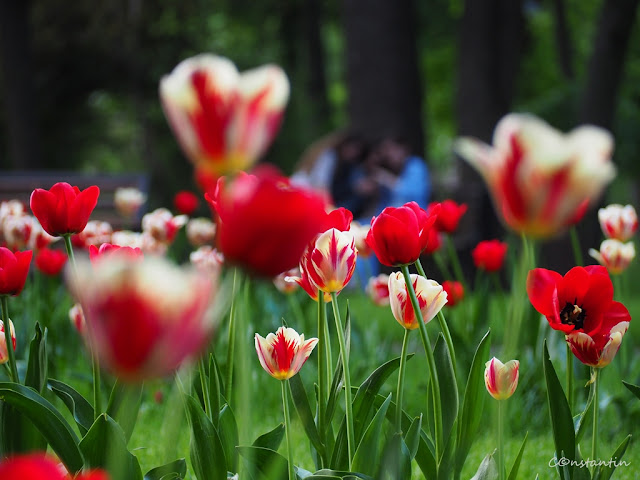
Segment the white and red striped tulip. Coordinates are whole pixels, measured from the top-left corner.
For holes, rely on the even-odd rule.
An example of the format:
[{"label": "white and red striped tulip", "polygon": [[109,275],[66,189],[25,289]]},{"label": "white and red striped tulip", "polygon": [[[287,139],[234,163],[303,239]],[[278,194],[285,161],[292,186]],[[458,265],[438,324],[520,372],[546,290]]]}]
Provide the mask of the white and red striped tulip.
[{"label": "white and red striped tulip", "polygon": [[[7,363],[9,359],[8,355],[6,339],[6,332],[3,321],[0,319],[0,364]],[[11,333],[11,340],[14,352],[16,348],[16,339],[14,326],[12,320],[9,320],[10,329]]]},{"label": "white and red striped tulip", "polygon": [[333,228],[321,234],[303,255],[300,265],[301,270],[307,274],[310,284],[327,293],[338,293],[348,284],[354,272],[357,256],[354,237],[349,233]]},{"label": "white and red striped tulip", "polygon": [[519,375],[519,360],[510,360],[504,364],[494,356],[490,361],[486,362],[486,366],[484,375],[486,387],[491,396],[497,400],[504,400],[510,398],[517,388]]},{"label": "white and red striped tulip", "polygon": [[270,332],[265,339],[258,334],[255,334],[255,346],[258,356],[260,362],[265,371],[278,380],[286,380],[297,374],[307,359],[318,342],[317,338],[305,339],[303,334],[299,334],[292,328],[280,327],[275,334]]},{"label": "white and red striped tulip", "polygon": [[627,269],[635,257],[636,253],[634,243],[632,242],[622,243],[624,242],[614,239],[607,239],[602,242],[599,250],[589,249],[589,255],[598,261],[598,263],[606,268],[610,274],[618,275]]},{"label": "white and red striped tulip", "polygon": [[[395,319],[405,328],[409,330],[417,329],[419,326],[418,319],[413,309],[405,280],[402,272],[394,272],[389,277],[389,296],[391,309]],[[415,291],[421,313],[425,324],[434,318],[447,302],[447,295],[442,286],[435,281],[427,279],[419,275],[411,274],[410,276],[414,291]]]},{"label": "white and red striped tulip", "polygon": [[598,217],[600,225],[604,234],[608,238],[618,240],[622,242],[627,242],[634,235],[638,228],[638,219],[636,211],[632,205],[623,206],[619,204],[612,204],[598,210]]},{"label": "white and red striped tulip", "polygon": [[265,65],[242,73],[238,72],[234,64],[228,59],[210,54],[203,54],[181,61],[170,74],[163,77],[160,83],[160,95],[165,114],[185,154],[196,167],[218,176],[251,167],[270,145],[279,128],[289,95],[289,82],[283,70],[275,65]]}]

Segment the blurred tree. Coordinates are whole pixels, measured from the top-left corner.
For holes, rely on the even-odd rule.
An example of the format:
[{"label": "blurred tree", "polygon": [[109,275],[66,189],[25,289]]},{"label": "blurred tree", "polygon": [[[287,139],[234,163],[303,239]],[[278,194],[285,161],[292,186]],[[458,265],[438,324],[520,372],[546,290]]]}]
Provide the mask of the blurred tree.
[{"label": "blurred tree", "polygon": [[346,79],[348,86],[348,113],[351,127],[373,138],[389,135],[401,135],[407,138],[415,153],[424,156],[424,129],[422,119],[422,100],[423,88],[417,60],[415,13],[413,0],[388,1],[384,0],[345,0],[343,6],[346,46]]}]

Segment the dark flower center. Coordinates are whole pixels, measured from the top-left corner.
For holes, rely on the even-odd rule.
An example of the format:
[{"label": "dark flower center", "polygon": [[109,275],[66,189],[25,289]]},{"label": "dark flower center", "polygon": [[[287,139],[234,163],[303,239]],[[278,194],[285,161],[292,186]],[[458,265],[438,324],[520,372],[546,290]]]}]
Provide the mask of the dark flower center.
[{"label": "dark flower center", "polygon": [[580,306],[567,302],[565,306],[560,313],[560,318],[562,323],[568,325],[573,325],[577,329],[583,329],[586,313]]}]

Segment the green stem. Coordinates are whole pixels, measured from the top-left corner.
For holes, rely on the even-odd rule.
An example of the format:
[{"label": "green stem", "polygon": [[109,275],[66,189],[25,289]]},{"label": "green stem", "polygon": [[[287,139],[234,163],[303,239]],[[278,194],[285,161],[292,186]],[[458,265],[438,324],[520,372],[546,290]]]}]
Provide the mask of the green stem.
[{"label": "green stem", "polygon": [[508,358],[513,358],[518,350],[521,326],[525,310],[525,305],[528,301],[526,297],[526,280],[529,270],[533,267],[534,263],[533,245],[528,240],[524,233],[521,237],[522,241],[522,253],[519,263],[516,268],[511,288],[510,313],[507,320],[507,327],[504,332],[505,337],[503,344],[505,347],[504,357]]},{"label": "green stem", "polygon": [[210,395],[209,384],[206,380],[207,378],[206,373],[206,369],[204,361],[204,354],[199,361],[199,370],[204,403],[205,408],[205,412],[213,424],[213,415]]},{"label": "green stem", "polygon": [[[593,426],[592,437],[591,460],[594,461],[597,459],[597,447],[598,435],[599,391],[599,369],[592,366],[593,387],[592,385],[593,391]],[[596,467],[594,467],[594,474]]]},{"label": "green stem", "polygon": [[[437,315],[440,327],[443,333],[451,358],[454,374],[457,380],[456,357],[451,334],[447,322],[441,309]],[[418,272],[422,277],[427,278],[424,270],[420,260],[418,259],[415,263]]]},{"label": "green stem", "polygon": [[[328,321],[326,320],[327,316],[327,309],[326,304],[323,299],[318,302],[321,303],[325,320],[324,323],[325,348],[326,364],[326,384],[327,386],[331,385],[332,381],[332,369],[333,365],[331,345],[331,341]],[[328,387],[327,390],[328,393]]]},{"label": "green stem", "polygon": [[574,259],[576,266],[582,266],[584,263],[580,242],[577,230],[574,224],[570,229],[570,235]]},{"label": "green stem", "polygon": [[325,444],[325,427],[326,421],[325,417],[326,409],[326,404],[328,401],[327,391],[328,393],[328,382],[326,356],[326,345],[327,339],[325,327],[326,321],[326,307],[323,300],[323,292],[319,290],[318,303],[318,323],[317,327],[318,333],[318,416],[317,425],[321,441]]},{"label": "green stem", "polygon": [[[87,329],[89,333],[91,356],[92,360],[93,392],[94,420],[96,420],[102,412],[102,404],[100,388],[101,386],[101,376],[99,359],[91,343],[93,338],[89,321],[86,321]],[[71,241],[71,233],[62,235],[68,257],[72,265],[73,275],[77,275],[77,266]]]},{"label": "green stem", "polygon": [[567,399],[570,411],[573,412],[574,395],[573,390],[574,392],[573,383],[574,385],[573,376],[573,354],[569,345],[569,343],[566,343],[566,351],[567,359],[566,366],[567,370],[566,374],[567,380]]},{"label": "green stem", "polygon": [[5,333],[5,340],[8,356],[8,363],[12,381],[16,383],[20,383],[20,381],[17,369],[15,354],[13,347],[11,332],[11,326],[9,317],[8,302],[8,295],[2,295],[1,298],[2,310],[2,314]]},{"label": "green stem", "polygon": [[399,372],[397,388],[396,403],[396,433],[402,433],[402,416],[403,394],[403,387],[405,378],[408,342],[410,330],[405,329],[400,360]]},{"label": "green stem", "polygon": [[418,320],[419,328],[430,372],[434,407],[435,440],[436,460],[437,464],[440,460],[442,452],[443,436],[442,413],[439,381],[435,365],[435,360],[424,321],[420,309],[417,297],[412,284],[408,266],[404,265],[401,267],[414,312]]},{"label": "green stem", "polygon": [[227,367],[225,383],[225,396],[228,402],[232,402],[232,395],[233,369],[235,358],[235,339],[236,321],[235,321],[237,306],[236,304],[238,291],[239,276],[238,269],[234,267],[233,276],[233,282],[231,298],[231,303],[229,316],[228,339],[228,346],[226,366]]},{"label": "green stem", "polygon": [[285,431],[287,447],[288,468],[289,480],[296,480],[296,477],[294,468],[293,457],[292,440],[290,430],[290,419],[287,390],[289,389],[289,385],[288,380],[281,381],[282,392],[282,396],[284,415]]},{"label": "green stem", "polygon": [[451,236],[447,235],[446,238],[447,246],[450,260],[457,280],[462,284],[465,291],[467,291],[467,287],[466,282],[461,266],[457,252]]},{"label": "green stem", "polygon": [[442,275],[447,279],[453,279],[453,275],[451,273],[444,260],[440,254],[440,252],[434,252],[433,257],[436,264]]},{"label": "green stem", "polygon": [[504,434],[503,401],[498,399],[498,460],[499,480],[505,480],[504,449],[504,440],[503,436]]},{"label": "green stem", "polygon": [[343,367],[343,371],[345,390],[345,410],[347,435],[348,453],[349,460],[348,465],[350,471],[352,468],[352,463],[354,455],[355,443],[353,420],[351,383],[349,369],[349,358],[341,319],[337,299],[337,294],[331,291],[332,304],[340,350]]}]

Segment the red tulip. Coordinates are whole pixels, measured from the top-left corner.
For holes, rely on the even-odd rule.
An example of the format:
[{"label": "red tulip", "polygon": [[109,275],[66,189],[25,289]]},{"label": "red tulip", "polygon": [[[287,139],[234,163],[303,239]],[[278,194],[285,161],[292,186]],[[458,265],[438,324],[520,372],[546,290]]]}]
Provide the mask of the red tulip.
[{"label": "red tulip", "polygon": [[94,245],[89,246],[89,255],[91,262],[95,262],[99,259],[111,254],[126,255],[131,260],[140,259],[143,257],[143,253],[141,249],[137,247],[121,246],[108,243],[104,243],[98,248]]},{"label": "red tulip", "polygon": [[232,181],[221,177],[215,193],[206,193],[205,197],[215,211],[217,218],[217,244],[226,261],[240,265],[257,274],[271,278],[282,272],[297,266],[306,247],[320,232],[324,232],[333,218],[341,214],[328,215],[325,210],[325,203],[322,197],[313,191],[291,185],[286,177],[282,177],[273,169],[264,167],[251,175],[241,172]]},{"label": "red tulip", "polygon": [[491,194],[496,212],[512,230],[531,236],[545,238],[558,233],[579,220],[584,214],[588,205],[598,198],[604,188],[615,176],[616,171],[611,159],[613,148],[613,138],[609,132],[595,126],[581,126],[565,135],[534,116],[523,114],[509,114],[499,121],[494,133],[492,147],[472,138],[461,138],[455,144],[456,152],[470,163],[483,177]]},{"label": "red tulip", "polygon": [[472,251],[472,256],[475,266],[480,269],[490,272],[494,272],[499,270],[502,268],[508,247],[507,243],[496,240],[486,240],[478,243],[476,247]]},{"label": "red tulip", "polygon": [[388,266],[394,266],[407,265],[415,262],[427,247],[429,239],[429,230],[434,226],[439,210],[435,205],[429,214],[419,207],[416,202],[410,202],[400,207],[386,207],[379,216],[372,218],[371,227],[366,239],[367,244],[372,248],[380,262]]},{"label": "red tulip", "polygon": [[67,183],[61,182],[52,186],[50,190],[36,189],[31,193],[30,204],[31,210],[46,232],[54,236],[78,233],[82,232],[86,226],[90,216],[96,206],[100,191],[97,186],[91,186],[81,192],[77,186],[73,187]]},{"label": "red tulip", "polygon": [[435,222],[435,227],[438,231],[451,234],[457,229],[459,222],[461,218],[467,210],[467,204],[457,204],[454,200],[447,199],[440,203],[432,203],[428,206],[427,211],[429,214],[429,210],[433,208],[437,205],[440,205],[440,209]]},{"label": "red tulip", "polygon": [[235,66],[228,59],[208,54],[202,54],[183,61],[168,75],[162,78],[160,85],[160,95],[166,116],[184,152],[197,168],[205,169],[213,175],[222,175],[251,167],[268,147],[279,128],[289,93],[289,84],[285,73],[276,65],[267,65],[239,74]]},{"label": "red tulip", "polygon": [[258,356],[260,362],[265,371],[278,380],[286,380],[298,373],[300,369],[306,361],[318,342],[318,338],[312,338],[305,340],[304,335],[299,334],[292,328],[279,327],[275,334],[271,333],[267,335],[266,339],[255,333],[255,346]]},{"label": "red tulip", "polygon": [[124,381],[137,381],[169,375],[186,359],[199,353],[207,344],[212,328],[211,320],[206,313],[214,293],[213,288],[214,278],[196,271],[179,268],[160,257],[147,257],[133,263],[127,255],[120,255],[116,252],[93,263],[78,262],[78,275],[69,275],[67,279],[72,292],[81,304],[86,318],[91,347],[100,359],[100,363]]},{"label": "red tulip", "polygon": [[532,304],[537,311],[546,317],[551,327],[567,334],[574,332],[581,332],[591,336],[600,331],[603,325],[616,325],[622,322],[630,322],[630,316],[628,310],[622,303],[613,301],[613,286],[606,269],[601,266],[573,267],[564,277],[555,271],[539,268],[530,271],[527,280],[527,293]]},{"label": "red tulip", "polygon": [[[49,457],[44,453],[30,453],[11,457],[0,462],[0,478],[8,480],[70,480],[65,468],[55,460]],[[79,474],[73,478],[76,480],[109,480],[108,474],[102,470],[95,470],[93,471]]]},{"label": "red tulip", "polygon": [[200,202],[199,197],[192,192],[188,191],[180,191],[175,195],[173,200],[175,209],[181,214],[184,214],[190,216],[198,207]]},{"label": "red tulip", "polygon": [[447,293],[447,301],[446,306],[451,307],[456,305],[461,302],[464,298],[464,289],[462,284],[457,281],[453,281],[447,280],[442,283],[443,290]]},{"label": "red tulip", "polygon": [[35,263],[38,269],[44,274],[52,276],[58,275],[66,264],[68,258],[66,253],[60,250],[45,249],[39,251],[36,256]]},{"label": "red tulip", "polygon": [[0,247],[0,295],[11,295],[15,296],[19,294],[24,287],[29,270],[32,254],[31,250],[14,252],[4,247]]},{"label": "red tulip", "polygon": [[440,250],[442,246],[442,235],[439,231],[434,228],[430,228],[428,234],[427,246],[423,252],[425,254],[430,255]]}]

